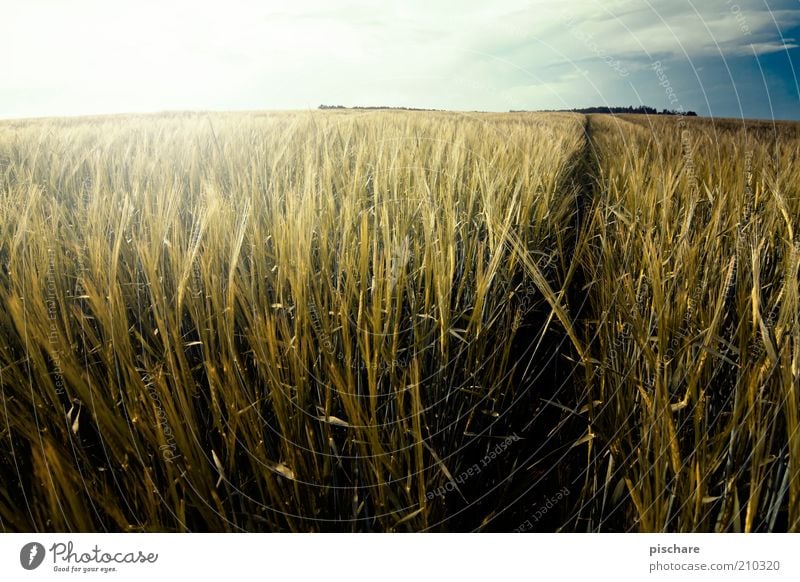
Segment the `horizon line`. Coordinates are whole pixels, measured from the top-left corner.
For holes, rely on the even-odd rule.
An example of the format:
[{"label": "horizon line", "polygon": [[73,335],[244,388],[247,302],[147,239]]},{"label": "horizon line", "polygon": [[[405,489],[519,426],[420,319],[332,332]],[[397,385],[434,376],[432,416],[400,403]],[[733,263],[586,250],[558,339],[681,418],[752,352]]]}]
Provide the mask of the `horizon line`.
[{"label": "horizon line", "polygon": [[[584,115],[637,115],[667,117],[696,117],[687,115],[689,110],[667,114],[659,112],[653,113],[600,112],[594,113],[583,113],[579,110],[597,108],[650,107],[645,105],[633,106],[599,106],[579,107],[571,109],[530,109],[502,110],[458,109],[448,109],[385,105],[379,106],[343,106],[323,104],[313,107],[249,109],[168,109],[137,111],[124,111],[89,113],[50,114],[44,115],[0,117],[0,123],[9,122],[53,120],[59,119],[106,118],[133,116],[150,116],[184,114],[200,115],[205,114],[285,113],[294,112],[355,111],[379,111],[383,110],[414,113],[462,113],[495,114],[554,113],[576,113]],[[697,119],[772,122],[800,123],[800,119],[775,117],[771,118],[718,116],[696,113]]]}]

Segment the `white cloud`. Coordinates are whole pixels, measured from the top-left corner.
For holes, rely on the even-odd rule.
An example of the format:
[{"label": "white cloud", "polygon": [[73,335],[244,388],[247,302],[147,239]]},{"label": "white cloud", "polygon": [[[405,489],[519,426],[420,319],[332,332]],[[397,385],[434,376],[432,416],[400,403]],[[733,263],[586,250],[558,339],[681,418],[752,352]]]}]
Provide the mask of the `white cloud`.
[{"label": "white cloud", "polygon": [[800,20],[786,1],[772,3],[781,9],[769,12],[763,0],[696,2],[685,0],[575,0],[566,4],[561,0],[399,0],[382,3],[360,0],[328,0],[193,2],[186,0],[73,0],[0,0],[0,51],[6,56],[0,93],[0,116],[34,115],[179,108],[265,108],[314,106],[322,102],[504,109],[511,103],[533,107],[557,106],[591,90],[629,83],[600,60],[619,59],[631,73],[650,59],[675,60],[759,55],[797,46],[793,39],[782,43],[775,21],[783,31]]}]

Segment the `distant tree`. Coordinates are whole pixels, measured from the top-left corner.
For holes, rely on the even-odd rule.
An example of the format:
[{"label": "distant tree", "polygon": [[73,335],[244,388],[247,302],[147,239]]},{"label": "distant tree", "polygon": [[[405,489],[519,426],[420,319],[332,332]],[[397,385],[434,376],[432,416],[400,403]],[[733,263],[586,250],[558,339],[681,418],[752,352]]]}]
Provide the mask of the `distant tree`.
[{"label": "distant tree", "polygon": [[[644,105],[635,106],[629,105],[627,106],[597,106],[581,108],[576,108],[564,110],[544,110],[547,111],[566,111],[584,114],[634,114],[657,115],[670,115],[674,116],[678,115],[693,116],[699,115],[693,111],[683,112],[664,108],[660,111],[656,108]],[[511,112],[526,112],[526,110],[511,110]]]}]

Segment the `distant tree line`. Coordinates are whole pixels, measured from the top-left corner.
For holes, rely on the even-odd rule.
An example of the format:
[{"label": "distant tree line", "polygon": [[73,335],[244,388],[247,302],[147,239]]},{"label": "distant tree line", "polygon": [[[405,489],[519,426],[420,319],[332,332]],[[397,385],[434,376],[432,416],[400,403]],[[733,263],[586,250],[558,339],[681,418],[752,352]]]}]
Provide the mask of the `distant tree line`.
[{"label": "distant tree line", "polygon": [[417,111],[438,111],[435,109],[429,109],[408,107],[388,106],[353,106],[331,105],[322,104],[318,106],[318,109],[339,109],[362,110],[381,110],[385,109],[392,110]]},{"label": "distant tree line", "polygon": [[[660,112],[655,108],[643,105],[638,106],[599,106],[584,108],[577,108],[562,110],[543,110],[547,111],[572,112],[586,114],[637,114],[656,115],[697,116],[697,113],[693,111],[685,111],[685,112],[663,108]],[[409,107],[387,106],[354,106],[332,105],[321,104],[317,108],[322,110],[337,109],[360,110],[392,110],[415,111],[439,111],[436,109],[430,109]],[[528,110],[511,110],[512,113],[528,112]]]},{"label": "distant tree line", "polygon": [[[578,108],[562,110],[556,110],[561,112],[565,111],[586,114],[635,114],[658,115],[672,115],[697,116],[697,113],[693,111],[684,111],[672,110],[664,108],[660,112],[655,108],[643,105],[638,106],[599,106],[584,108]],[[511,110],[511,112],[524,112],[519,110]]]}]

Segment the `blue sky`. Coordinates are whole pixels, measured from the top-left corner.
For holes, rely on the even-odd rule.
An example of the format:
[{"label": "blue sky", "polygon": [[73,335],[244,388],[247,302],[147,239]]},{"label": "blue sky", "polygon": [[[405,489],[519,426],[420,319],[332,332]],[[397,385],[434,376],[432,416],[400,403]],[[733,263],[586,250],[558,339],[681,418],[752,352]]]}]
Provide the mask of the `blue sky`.
[{"label": "blue sky", "polygon": [[379,2],[364,0],[225,1],[131,0],[0,0],[0,49],[6,57],[0,87],[0,118],[185,109],[305,109],[321,104],[409,106],[464,110],[552,109],[604,105],[646,105],[684,109],[715,116],[800,119],[800,2],[785,0],[571,0],[414,0]]}]

